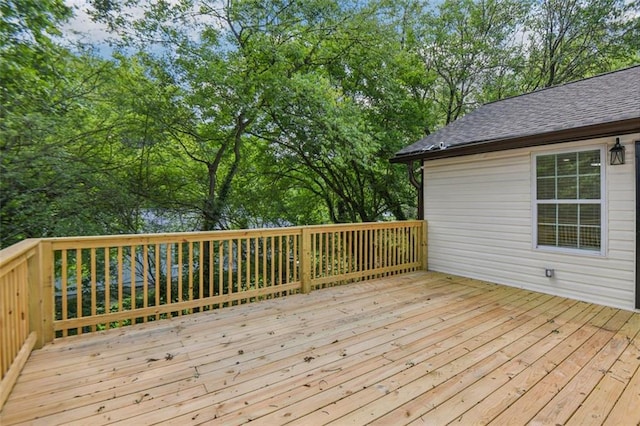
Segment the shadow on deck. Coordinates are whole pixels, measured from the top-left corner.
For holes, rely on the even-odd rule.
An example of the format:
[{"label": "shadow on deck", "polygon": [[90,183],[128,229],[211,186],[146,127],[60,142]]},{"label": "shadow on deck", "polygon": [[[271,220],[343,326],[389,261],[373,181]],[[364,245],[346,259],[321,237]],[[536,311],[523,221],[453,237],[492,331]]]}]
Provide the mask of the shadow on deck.
[{"label": "shadow on deck", "polygon": [[80,336],[59,339],[32,353],[0,416],[0,424],[104,424],[109,423],[138,424],[274,424],[445,424],[449,422],[511,424],[638,424],[640,417],[640,314],[439,273],[416,272],[171,319]]}]

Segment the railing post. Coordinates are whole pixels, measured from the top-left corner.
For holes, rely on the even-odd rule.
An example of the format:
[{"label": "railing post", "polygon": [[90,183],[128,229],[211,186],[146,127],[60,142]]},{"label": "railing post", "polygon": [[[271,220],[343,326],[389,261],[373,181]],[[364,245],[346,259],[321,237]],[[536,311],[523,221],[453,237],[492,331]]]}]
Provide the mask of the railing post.
[{"label": "railing post", "polygon": [[301,285],[302,293],[306,294],[311,291],[311,231],[308,227],[303,227],[301,237],[301,257],[300,261],[301,269]]},{"label": "railing post", "polygon": [[428,225],[427,221],[423,220],[421,227],[420,239],[421,251],[420,249],[422,270],[428,271]]},{"label": "railing post", "polygon": [[29,261],[28,268],[29,290],[29,317],[30,331],[36,332],[37,338],[34,348],[41,348],[44,344],[53,341],[53,297],[52,274],[53,265],[52,252],[52,247],[50,242],[42,241],[38,245],[35,255]]}]

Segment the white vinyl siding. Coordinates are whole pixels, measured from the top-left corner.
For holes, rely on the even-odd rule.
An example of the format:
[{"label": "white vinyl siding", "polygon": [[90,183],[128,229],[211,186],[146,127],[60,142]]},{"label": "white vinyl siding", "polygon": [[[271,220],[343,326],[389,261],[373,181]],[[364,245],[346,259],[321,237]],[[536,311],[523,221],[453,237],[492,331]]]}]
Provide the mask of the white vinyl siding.
[{"label": "white vinyl siding", "polygon": [[[598,256],[535,249],[533,214],[536,206],[532,204],[535,174],[532,170],[532,155],[551,151],[550,147],[523,149],[429,161],[425,162],[425,212],[429,230],[429,268],[435,270],[627,309],[633,309],[635,262],[635,193],[633,141],[640,138],[640,134],[624,136],[621,140],[626,147],[627,164],[609,167],[606,149],[602,159],[605,188],[603,208],[603,252]],[[599,149],[613,142],[610,137],[557,145],[553,149],[566,150]],[[544,276],[545,268],[555,269],[555,275],[551,279]]]}]

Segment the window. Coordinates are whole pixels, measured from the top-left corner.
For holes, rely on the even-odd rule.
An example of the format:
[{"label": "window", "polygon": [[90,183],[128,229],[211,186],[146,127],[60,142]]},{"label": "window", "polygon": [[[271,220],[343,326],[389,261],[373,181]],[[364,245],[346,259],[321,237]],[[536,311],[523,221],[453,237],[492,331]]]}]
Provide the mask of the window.
[{"label": "window", "polygon": [[582,151],[535,155],[535,223],[536,247],[546,247],[595,252],[601,253],[602,247],[602,226],[603,206],[602,197],[602,149]]}]

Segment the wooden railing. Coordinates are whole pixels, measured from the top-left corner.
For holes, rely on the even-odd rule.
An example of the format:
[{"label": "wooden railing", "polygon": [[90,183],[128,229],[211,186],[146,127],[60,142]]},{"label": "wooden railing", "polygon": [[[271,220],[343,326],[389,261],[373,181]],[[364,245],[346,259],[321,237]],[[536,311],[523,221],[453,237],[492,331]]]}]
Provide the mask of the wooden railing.
[{"label": "wooden railing", "polygon": [[35,345],[41,346],[44,340],[44,335],[40,321],[43,300],[41,293],[43,278],[40,274],[43,258],[39,240],[32,239],[23,241],[0,252],[0,409],[1,409],[30,354]]},{"label": "wooden railing", "polygon": [[[330,225],[302,228],[302,232],[304,247],[309,247],[309,254],[304,256],[309,262],[308,270],[310,274],[309,285],[312,290],[364,279],[369,279],[421,269],[423,248],[426,250],[426,237],[423,233],[423,222],[386,222],[357,225]],[[424,253],[426,263],[426,251]]]},{"label": "wooden railing", "polygon": [[25,241],[0,252],[0,409],[31,351],[56,338],[162,319],[301,292],[306,293],[320,288],[427,268],[426,225],[423,221],[407,221],[192,233],[56,238]]}]

